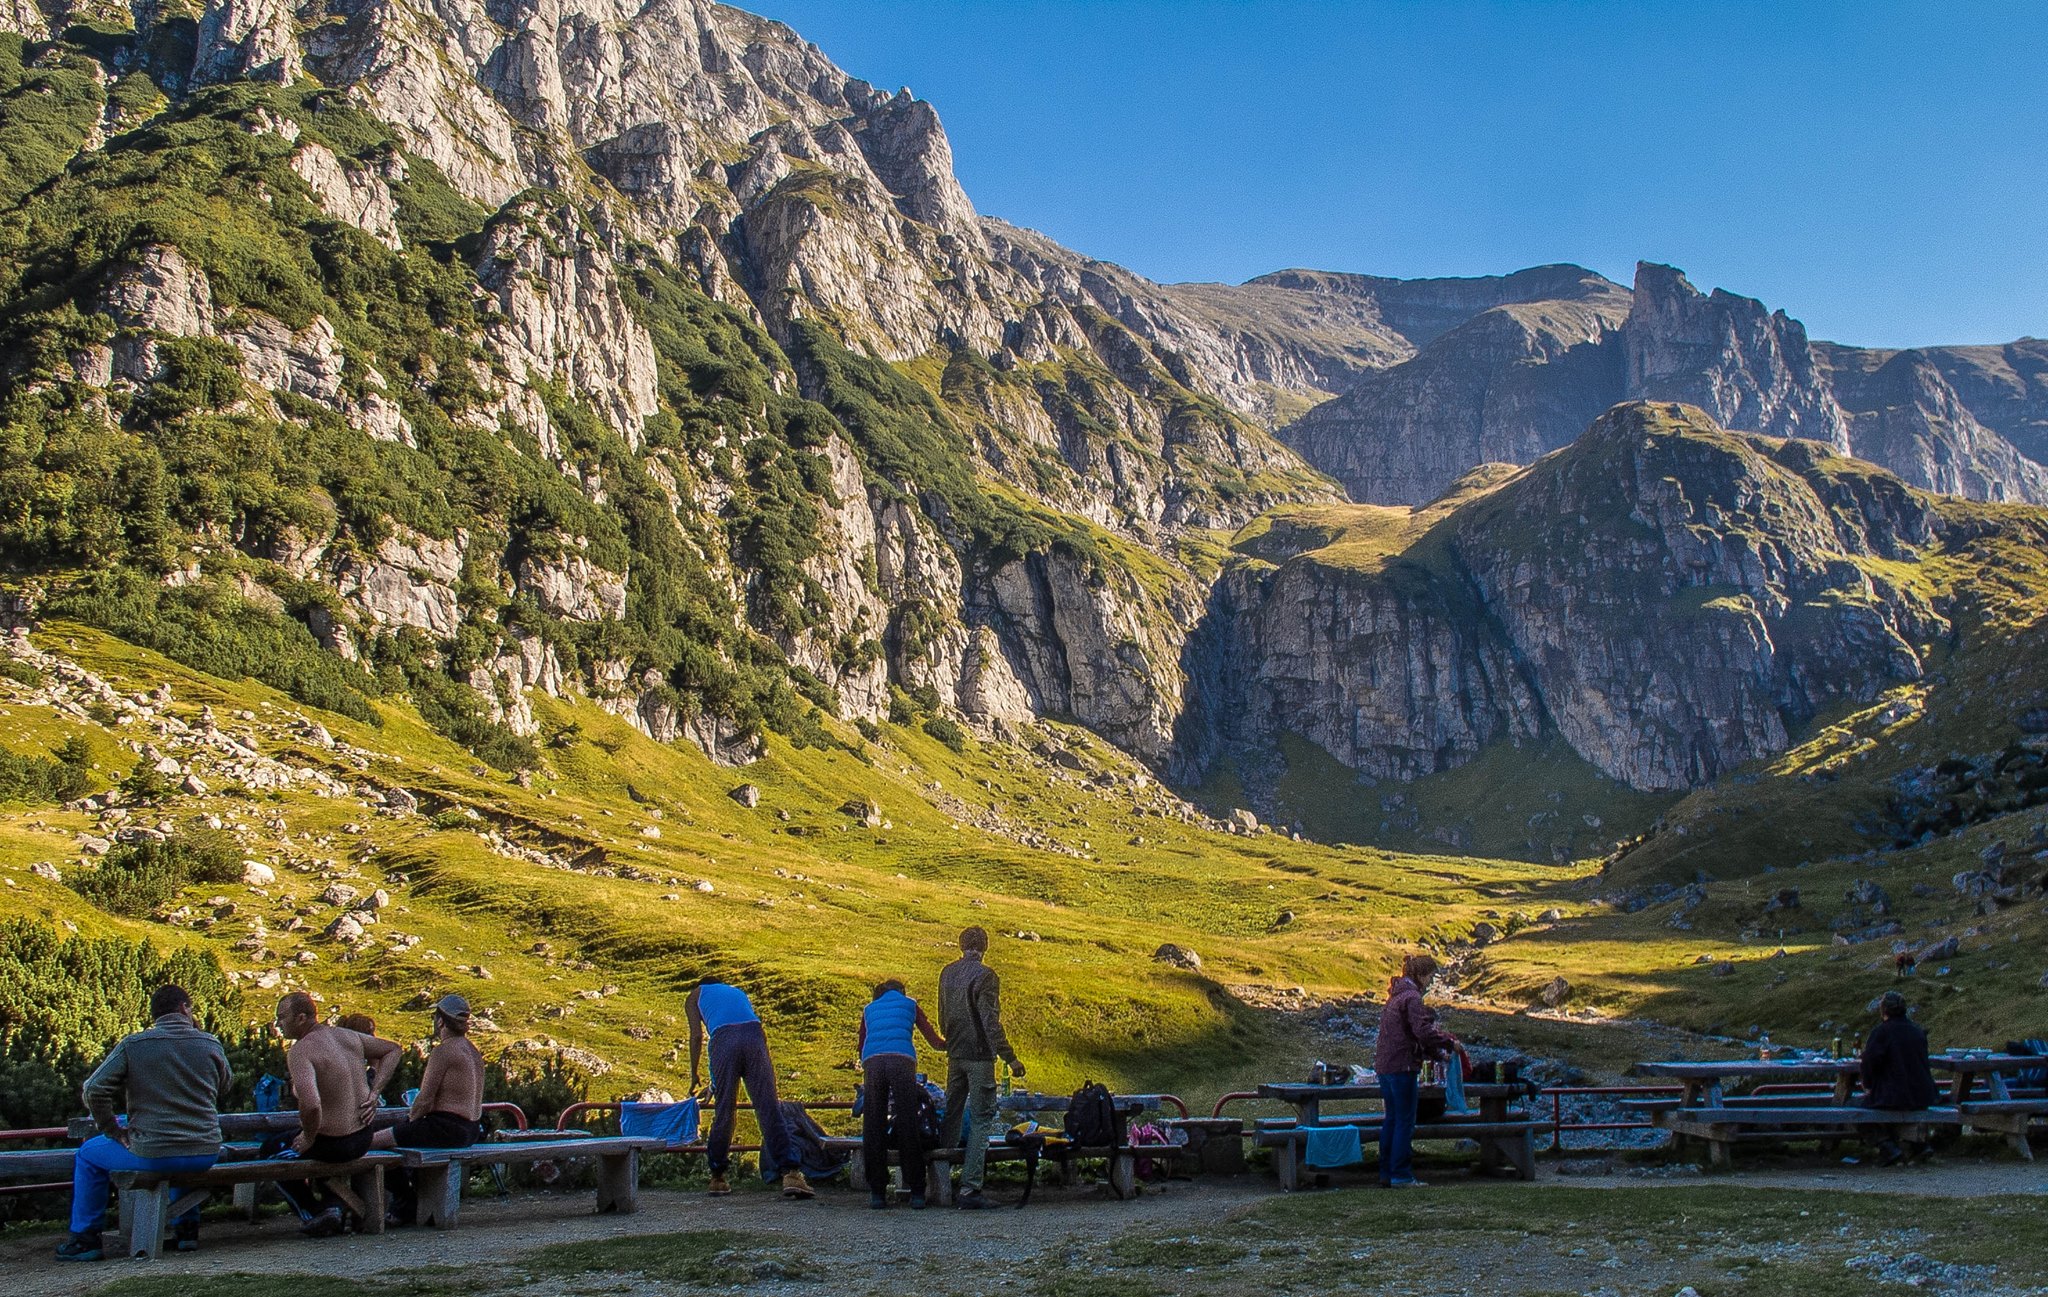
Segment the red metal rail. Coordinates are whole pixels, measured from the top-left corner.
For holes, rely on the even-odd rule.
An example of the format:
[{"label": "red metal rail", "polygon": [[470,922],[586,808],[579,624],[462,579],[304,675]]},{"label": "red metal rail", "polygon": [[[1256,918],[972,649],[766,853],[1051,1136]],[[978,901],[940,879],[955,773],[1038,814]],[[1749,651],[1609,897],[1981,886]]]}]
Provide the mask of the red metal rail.
[{"label": "red metal rail", "polygon": [[529,1129],[529,1122],[527,1116],[519,1106],[510,1102],[498,1101],[481,1104],[483,1113],[490,1114],[495,1113],[506,1118],[513,1127],[522,1131]]}]

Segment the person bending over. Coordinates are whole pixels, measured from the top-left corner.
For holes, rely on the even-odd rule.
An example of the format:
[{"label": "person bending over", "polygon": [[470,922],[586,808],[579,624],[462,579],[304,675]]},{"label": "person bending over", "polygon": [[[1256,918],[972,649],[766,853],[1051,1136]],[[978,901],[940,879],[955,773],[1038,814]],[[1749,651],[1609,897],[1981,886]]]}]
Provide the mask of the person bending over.
[{"label": "person bending over", "polygon": [[763,1027],[744,991],[707,977],[687,997],[685,1007],[690,1033],[690,1091],[697,1091],[704,1043],[708,1032],[715,1114],[706,1141],[711,1178],[708,1191],[713,1197],[729,1194],[730,1145],[736,1120],[739,1088],[744,1084],[761,1130],[763,1166],[780,1170],[783,1196],[808,1200],[816,1196],[801,1171],[801,1163],[781,1114],[774,1070]]}]

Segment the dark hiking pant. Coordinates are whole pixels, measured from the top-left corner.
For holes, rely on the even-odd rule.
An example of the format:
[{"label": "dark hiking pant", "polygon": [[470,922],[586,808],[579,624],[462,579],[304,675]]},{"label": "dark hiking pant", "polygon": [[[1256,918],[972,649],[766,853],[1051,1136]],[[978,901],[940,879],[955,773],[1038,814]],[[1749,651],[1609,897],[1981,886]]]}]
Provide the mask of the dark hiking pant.
[{"label": "dark hiking pant", "polygon": [[865,1099],[862,1130],[863,1150],[868,1185],[872,1193],[885,1193],[889,1183],[887,1150],[892,1146],[898,1154],[905,1188],[915,1197],[923,1197],[927,1185],[923,1128],[923,1112],[927,1097],[917,1079],[915,1058],[899,1054],[881,1054],[866,1059],[863,1066]]},{"label": "dark hiking pant", "polygon": [[728,1169],[740,1087],[743,1083],[761,1131],[763,1170],[795,1171],[800,1164],[781,1116],[774,1072],[763,1029],[758,1022],[728,1024],[713,1031],[709,1044],[710,1073],[715,1097],[715,1113],[707,1138],[707,1158],[712,1174],[723,1175]]}]

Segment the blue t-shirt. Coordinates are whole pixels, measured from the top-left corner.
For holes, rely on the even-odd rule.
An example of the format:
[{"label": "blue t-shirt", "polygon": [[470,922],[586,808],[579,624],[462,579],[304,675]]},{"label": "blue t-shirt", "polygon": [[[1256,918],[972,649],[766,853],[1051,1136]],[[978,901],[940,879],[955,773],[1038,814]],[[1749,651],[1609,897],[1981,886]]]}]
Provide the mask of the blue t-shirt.
[{"label": "blue t-shirt", "polygon": [[726,1026],[760,1022],[746,994],[737,988],[726,984],[713,982],[701,984],[698,997],[698,1008],[708,1036]]}]

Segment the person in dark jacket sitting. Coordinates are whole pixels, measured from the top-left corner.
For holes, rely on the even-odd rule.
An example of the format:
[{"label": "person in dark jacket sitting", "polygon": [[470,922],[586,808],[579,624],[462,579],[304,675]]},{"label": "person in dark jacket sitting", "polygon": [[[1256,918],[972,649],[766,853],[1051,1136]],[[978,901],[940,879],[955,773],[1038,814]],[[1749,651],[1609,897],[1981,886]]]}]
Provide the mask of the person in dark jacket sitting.
[{"label": "person in dark jacket sitting", "polygon": [[1435,959],[1419,952],[1405,957],[1401,976],[1392,979],[1377,1036],[1374,1069],[1381,1092],[1384,1115],[1380,1139],[1380,1178],[1383,1186],[1394,1188],[1425,1187],[1413,1176],[1413,1141],[1419,1103],[1419,1070],[1423,1059],[1440,1057],[1458,1044],[1455,1038],[1438,1024],[1436,1014],[1423,1002],[1423,995],[1438,969]]},{"label": "person in dark jacket sitting", "polygon": [[[1889,1111],[1915,1111],[1933,1106],[1939,1094],[1928,1063],[1929,1052],[1926,1033],[1908,1019],[1905,998],[1895,990],[1884,993],[1879,1003],[1880,1021],[1867,1040],[1861,1056],[1861,1081],[1866,1093],[1863,1102],[1867,1107]],[[1894,1134],[1889,1133],[1878,1142],[1883,1166],[1895,1165],[1906,1157]],[[1932,1144],[1923,1144],[1915,1151],[1921,1159],[1932,1155]]]},{"label": "person in dark jacket sitting", "polygon": [[863,1155],[873,1209],[887,1207],[888,1149],[892,1134],[913,1209],[925,1207],[926,1168],[922,1124],[926,1096],[917,1074],[915,1031],[933,1048],[942,1051],[947,1048],[921,1006],[907,996],[903,983],[892,979],[879,984],[859,1023],[858,1045],[864,1074]]}]

